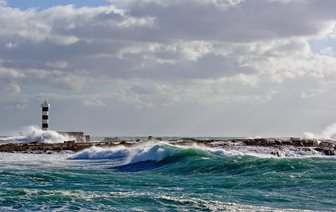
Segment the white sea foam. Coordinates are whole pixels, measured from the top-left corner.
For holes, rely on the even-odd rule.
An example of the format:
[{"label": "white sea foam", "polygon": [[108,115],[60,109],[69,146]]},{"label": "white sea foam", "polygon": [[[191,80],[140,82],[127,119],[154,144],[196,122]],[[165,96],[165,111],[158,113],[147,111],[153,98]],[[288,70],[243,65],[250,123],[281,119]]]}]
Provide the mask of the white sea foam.
[{"label": "white sea foam", "polygon": [[59,162],[66,162],[66,160],[70,155],[70,153],[62,152],[63,153],[49,154],[33,154],[19,153],[15,153],[1,152],[0,155],[0,161],[3,163],[13,164],[20,163],[27,163],[31,165],[31,164],[40,163],[46,165],[50,163]]},{"label": "white sea foam", "polygon": [[[178,195],[173,196],[169,194],[162,194],[157,197],[157,198],[170,201],[173,202],[179,203],[179,205],[183,205],[179,209],[183,210],[184,206],[188,206],[191,205],[195,208],[203,209],[205,208],[210,211],[249,211],[247,212],[254,211],[260,211],[264,212],[269,211],[276,211],[280,212],[284,211],[291,212],[297,211],[297,209],[286,209],[274,208],[263,206],[258,206],[241,204],[230,202],[225,202],[213,200],[208,200],[200,198],[195,197],[191,197],[184,195]],[[300,211],[309,212],[312,210],[301,210]],[[185,208],[187,211],[188,209],[189,208]]]},{"label": "white sea foam", "polygon": [[24,127],[22,131],[21,132],[22,135],[18,136],[4,137],[0,139],[0,141],[8,143],[14,142],[25,143],[35,142],[50,143],[62,143],[65,141],[69,140],[73,140],[73,138],[61,134],[55,131],[49,130],[45,131],[35,126],[27,126],[29,127]]},{"label": "white sea foam", "polygon": [[290,158],[311,157],[320,157],[325,156],[312,148],[302,148],[285,146],[281,147],[271,147],[249,146],[233,146],[228,148],[220,149],[216,149],[211,148],[207,150],[215,155],[224,156],[252,156],[262,158]]},{"label": "white sea foam", "polygon": [[80,160],[90,160],[109,159],[122,158],[126,156],[130,150],[129,150],[122,146],[120,146],[113,148],[105,148],[97,147],[93,146],[93,147],[86,149],[71,156],[69,159]]}]

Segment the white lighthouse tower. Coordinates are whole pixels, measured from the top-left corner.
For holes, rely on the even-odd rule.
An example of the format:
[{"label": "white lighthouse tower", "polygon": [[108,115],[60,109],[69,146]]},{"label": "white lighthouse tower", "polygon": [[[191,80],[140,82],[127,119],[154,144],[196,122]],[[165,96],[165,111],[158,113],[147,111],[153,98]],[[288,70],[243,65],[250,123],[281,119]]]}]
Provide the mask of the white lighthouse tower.
[{"label": "white lighthouse tower", "polygon": [[48,115],[50,104],[49,105],[45,99],[41,105],[42,111],[42,130],[48,130]]}]

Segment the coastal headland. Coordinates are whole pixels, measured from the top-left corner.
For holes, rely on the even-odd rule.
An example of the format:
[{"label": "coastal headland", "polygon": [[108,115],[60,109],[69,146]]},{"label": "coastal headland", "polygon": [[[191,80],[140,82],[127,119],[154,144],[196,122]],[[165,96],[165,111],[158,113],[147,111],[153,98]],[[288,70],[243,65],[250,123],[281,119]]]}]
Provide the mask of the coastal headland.
[{"label": "coastal headland", "polygon": [[[225,148],[241,146],[266,147],[271,147],[276,149],[280,149],[284,147],[291,147],[299,149],[301,151],[316,151],[323,155],[330,156],[336,155],[336,140],[328,139],[319,139],[297,138],[241,138],[219,139],[206,139],[186,138],[164,141],[174,145],[179,145],[183,146],[192,145],[196,145],[220,148]],[[161,142],[161,138],[153,138],[151,137],[147,140],[131,140],[113,139],[107,138],[100,142],[84,142],[73,140],[69,141],[65,141],[62,143],[43,143],[39,142],[23,143],[10,143],[0,144],[0,152],[11,152],[34,153],[44,153],[51,154],[54,152],[69,151],[76,152],[95,146],[105,148],[121,146],[127,147],[131,147],[148,142]],[[275,150],[274,155],[280,157],[279,153]]]}]

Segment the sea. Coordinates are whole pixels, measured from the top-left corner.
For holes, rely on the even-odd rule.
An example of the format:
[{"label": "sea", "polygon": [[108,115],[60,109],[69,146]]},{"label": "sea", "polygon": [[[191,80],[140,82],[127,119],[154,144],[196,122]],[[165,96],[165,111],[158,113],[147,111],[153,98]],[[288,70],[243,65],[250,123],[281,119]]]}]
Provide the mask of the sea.
[{"label": "sea", "polygon": [[[48,154],[0,153],[0,211],[336,211],[336,157],[321,155],[314,151],[302,152],[293,148],[283,148],[281,157],[274,156],[272,147],[241,147],[223,148],[207,147],[193,143],[182,146],[171,144],[169,138],[143,142],[131,147],[119,146],[106,148],[92,147],[77,153],[69,152],[63,152]],[[8,138],[2,137],[2,142],[9,142]]]}]

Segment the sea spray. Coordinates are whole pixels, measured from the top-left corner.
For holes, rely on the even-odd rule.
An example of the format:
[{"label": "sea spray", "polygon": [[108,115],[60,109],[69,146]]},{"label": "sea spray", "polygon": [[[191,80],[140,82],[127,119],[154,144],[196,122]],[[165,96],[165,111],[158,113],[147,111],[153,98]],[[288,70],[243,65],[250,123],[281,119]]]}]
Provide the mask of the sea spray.
[{"label": "sea spray", "polygon": [[336,123],[333,123],[325,128],[321,133],[305,132],[304,133],[305,137],[311,139],[332,139],[336,138]]},{"label": "sea spray", "polygon": [[34,142],[49,143],[62,143],[65,141],[71,140],[75,139],[69,136],[63,135],[55,131],[49,130],[43,130],[36,126],[26,126],[28,127],[24,127],[20,134],[23,134],[19,136],[14,136],[1,138],[1,141],[9,143],[11,142],[28,143]]}]

